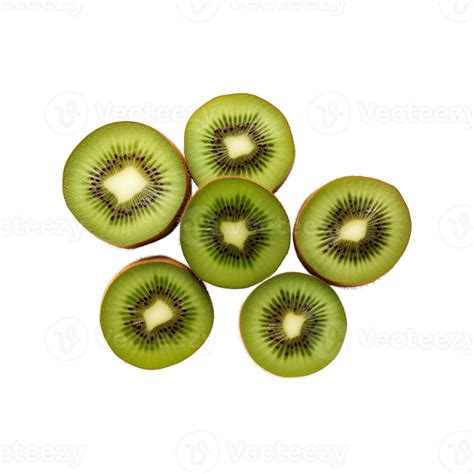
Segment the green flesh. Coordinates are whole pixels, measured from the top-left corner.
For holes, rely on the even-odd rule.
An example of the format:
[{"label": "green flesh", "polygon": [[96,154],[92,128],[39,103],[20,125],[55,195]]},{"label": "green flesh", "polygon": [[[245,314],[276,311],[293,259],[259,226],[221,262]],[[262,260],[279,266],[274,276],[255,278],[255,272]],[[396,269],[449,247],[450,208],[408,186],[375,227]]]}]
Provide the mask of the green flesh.
[{"label": "green flesh", "polygon": [[257,283],[272,274],[279,266],[289,249],[290,231],[288,218],[281,204],[269,191],[257,184],[243,178],[221,178],[210,183],[201,189],[191,200],[184,214],[181,226],[181,245],[185,258],[198,277],[217,286],[229,288],[244,288]]},{"label": "green flesh", "polygon": [[[207,292],[190,271],[173,263],[147,260],[126,270],[112,282],[105,295],[101,310],[101,327],[108,344],[116,355],[125,361],[135,366],[146,369],[158,369],[178,363],[193,354],[206,340],[211,330],[213,322],[213,310],[211,301]],[[171,310],[172,317],[153,328],[147,327],[144,315],[158,300]]]},{"label": "green flesh", "polygon": [[[192,115],[186,127],[185,136],[185,156],[193,178],[200,187],[214,178],[222,176],[243,176],[253,180],[270,190],[276,190],[286,178],[292,166],[295,152],[292,135],[287,121],[280,111],[265,100],[249,94],[232,94],[215,98],[205,104]],[[229,152],[226,139],[243,136],[249,147],[232,156]]]},{"label": "green flesh", "polygon": [[[312,276],[299,273],[284,273],[266,281],[259,286],[249,295],[242,308],[240,322],[242,338],[249,353],[256,363],[271,373],[281,376],[289,377],[309,375],[320,370],[331,362],[340,351],[346,332],[346,319],[343,307],[336,293],[327,284]],[[295,328],[295,333],[288,332],[289,327],[284,323],[295,316],[304,322]]]},{"label": "green flesh", "polygon": [[[71,211],[83,226],[99,238],[121,247],[134,247],[153,240],[172,228],[176,217],[183,205],[188,193],[189,181],[179,153],[172,144],[162,134],[148,126],[133,122],[118,122],[101,127],[86,137],[74,150],[66,163],[63,180],[63,190],[66,202]],[[128,182],[122,185],[129,194],[129,199],[121,202],[116,194],[103,184],[125,170],[134,174],[145,186],[136,193],[127,189]]]},{"label": "green flesh", "polygon": [[[383,275],[395,264],[403,253],[408,243],[411,231],[411,222],[408,209],[398,190],[389,184],[371,178],[359,177],[345,177],[331,182],[316,192],[302,207],[295,230],[294,237],[298,254],[307,268],[329,282],[343,286],[354,286],[371,282]],[[362,222],[366,226],[365,235],[359,239],[346,239],[343,229],[355,221]]]}]

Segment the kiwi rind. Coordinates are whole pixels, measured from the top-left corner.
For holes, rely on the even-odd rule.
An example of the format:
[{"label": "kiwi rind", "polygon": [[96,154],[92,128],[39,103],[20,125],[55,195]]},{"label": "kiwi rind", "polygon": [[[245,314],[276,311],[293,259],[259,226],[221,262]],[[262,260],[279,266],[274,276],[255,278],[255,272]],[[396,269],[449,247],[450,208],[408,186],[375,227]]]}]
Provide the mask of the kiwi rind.
[{"label": "kiwi rind", "polygon": [[306,198],[301,207],[298,213],[293,230],[293,242],[297,256],[304,267],[311,274],[332,285],[342,287],[354,287],[366,285],[372,283],[388,273],[396,264],[403,254],[408,245],[411,233],[411,221],[409,221],[408,232],[406,244],[400,254],[399,258],[392,263],[383,273],[374,278],[369,278],[353,282],[348,282],[341,279],[337,279],[329,278],[320,272],[305,259],[303,252],[297,238],[297,233],[299,228],[302,215],[308,203],[312,201],[315,196],[328,185],[337,182],[342,182],[349,179],[368,179],[372,181],[377,182],[393,190],[400,200],[405,206],[408,213],[408,217],[410,217],[408,207],[403,197],[398,189],[394,186],[384,181],[374,178],[370,178],[362,176],[347,176],[333,180],[317,189]]},{"label": "kiwi rind", "polygon": [[[229,176],[222,176],[214,179],[199,189],[188,202],[182,219],[181,226],[180,243],[184,255],[193,272],[204,281],[213,285],[224,288],[235,289],[246,288],[258,283],[272,275],[278,268],[287,254],[289,249],[291,238],[291,228],[285,251],[281,258],[276,265],[272,265],[272,270],[268,272],[260,278],[247,279],[244,281],[240,279],[231,283],[227,279],[224,283],[221,272],[216,278],[210,278],[202,272],[192,263],[190,256],[192,254],[187,252],[187,247],[184,241],[183,235],[186,224],[186,213],[190,208],[196,197],[202,194],[208,187],[218,182],[234,181],[236,180],[245,182],[249,182],[269,194],[278,205],[285,217],[284,221],[278,222],[289,229],[289,221],[285,210],[279,200],[266,188],[257,182],[248,178]],[[226,271],[223,267],[221,271]]]},{"label": "kiwi rind", "polygon": [[[165,228],[148,238],[128,244],[124,244],[114,241],[103,236],[98,235],[91,230],[80,221],[78,220],[83,227],[94,236],[109,244],[120,248],[133,249],[152,243],[165,237],[171,233],[178,225],[187,203],[190,199],[192,190],[191,183],[191,178],[184,155],[172,141],[162,133],[154,128],[142,123],[130,121],[121,121],[106,124],[92,131],[81,140],[71,153],[65,165],[62,180],[63,196],[66,196],[66,171],[68,162],[73,158],[74,152],[94,134],[111,125],[121,125],[126,126],[130,124],[135,125],[139,125],[152,131],[160,135],[174,150],[180,162],[185,180],[185,190],[182,201],[174,217]],[[65,199],[66,205],[74,216],[76,214],[71,207],[67,199]]]},{"label": "kiwi rind", "polygon": [[116,280],[125,273],[130,270],[141,265],[151,263],[163,263],[175,266],[187,272],[199,286],[208,300],[211,313],[211,325],[208,334],[199,344],[194,346],[194,351],[190,353],[185,357],[173,363],[157,367],[152,367],[136,364],[131,361],[126,359],[116,352],[115,348],[109,344],[109,346],[116,356],[126,363],[145,370],[156,370],[172,366],[184,361],[193,355],[207,340],[212,329],[214,314],[212,301],[208,291],[203,281],[197,277],[189,267],[183,263],[168,256],[159,255],[141,258],[136,261],[129,264],[117,273],[115,275],[108,284],[103,294],[101,305],[101,315],[100,322],[103,335],[108,343],[107,329],[104,325],[102,317],[103,305],[109,290]]},{"label": "kiwi rind", "polygon": [[[240,333],[242,341],[251,359],[261,368],[267,372],[280,377],[298,377],[307,376],[322,370],[336,358],[342,347],[347,329],[347,322],[345,310],[336,292],[324,281],[314,276],[297,272],[287,272],[273,276],[257,286],[247,297],[241,308],[239,322]],[[265,352],[267,348],[263,346],[263,342],[256,338],[260,331],[255,328],[248,330],[249,320],[256,317],[250,310],[256,307],[260,310],[265,297],[270,295],[275,286],[290,291],[292,282],[302,285],[311,286],[312,292],[319,291],[321,299],[334,310],[329,322],[330,328],[326,327],[326,340],[316,339],[316,344],[323,345],[322,352],[317,351],[313,352],[310,359],[300,364],[292,364],[284,361],[275,365],[275,361]],[[274,303],[276,299],[273,293],[272,298],[268,300],[268,304]],[[332,348],[326,352],[327,348],[328,338]],[[283,284],[284,279],[293,281]],[[256,345],[260,345],[257,351]],[[255,320],[252,325],[256,326]],[[313,292],[311,296],[315,296]]]},{"label": "kiwi rind", "polygon": [[[234,93],[232,94],[220,95],[206,102],[195,111],[187,122],[185,130],[185,137],[184,152],[191,175],[196,184],[200,187],[219,177],[240,177],[252,180],[274,192],[278,191],[289,175],[294,165],[295,149],[294,141],[290,126],[285,116],[276,106],[264,99],[256,95],[245,93]],[[213,174],[209,179],[203,180],[198,177],[197,170],[199,166],[194,164],[193,160],[190,156],[196,153],[193,149],[192,143],[194,139],[190,138],[192,128],[194,127],[194,122],[200,121],[200,115],[208,111],[212,111],[212,108],[224,101],[231,101],[234,100],[238,102],[255,101],[272,111],[281,123],[283,129],[278,135],[286,134],[289,150],[288,152],[291,158],[288,162],[287,167],[281,174],[277,180],[273,179],[273,184],[269,184],[263,179],[258,176],[253,176],[245,174],[231,173],[221,173]],[[267,174],[271,175],[271,168]]]},{"label": "kiwi rind", "polygon": [[104,292],[103,297],[104,297],[113,282],[120,276],[127,271],[135,267],[145,263],[168,263],[179,267],[188,271],[205,289],[205,283],[196,276],[188,266],[181,262],[177,260],[167,256],[161,255],[155,256],[143,257],[129,264],[116,273],[112,279],[109,283]]}]

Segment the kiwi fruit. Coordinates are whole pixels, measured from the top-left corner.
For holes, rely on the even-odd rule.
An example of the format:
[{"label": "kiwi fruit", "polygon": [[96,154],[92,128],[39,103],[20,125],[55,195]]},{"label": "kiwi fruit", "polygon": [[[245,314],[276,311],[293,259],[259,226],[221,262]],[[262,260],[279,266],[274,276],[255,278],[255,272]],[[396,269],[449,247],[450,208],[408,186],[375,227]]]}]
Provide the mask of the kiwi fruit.
[{"label": "kiwi fruit", "polygon": [[307,270],[332,284],[340,286],[356,286],[369,283],[379,278],[392,268],[406,249],[411,234],[411,222],[409,210],[399,191],[391,185],[372,178],[356,176],[350,176],[337,179],[327,184],[309,196],[299,211],[294,230],[294,242],[298,256]]},{"label": "kiwi fruit", "polygon": [[134,248],[156,240],[166,235],[177,225],[179,216],[190,194],[190,179],[183,157],[174,145],[158,131],[146,125],[134,122],[116,122],[104,126],[94,131],[81,141],[71,154],[66,163],[63,176],[63,192],[67,206],[82,225],[99,238],[119,247]]},{"label": "kiwi fruit", "polygon": [[182,218],[180,238],[184,255],[193,272],[201,279],[214,285],[227,288],[243,288],[256,284],[272,274],[277,269],[288,252],[291,232],[288,218],[284,209],[275,196],[265,188],[248,179],[232,177],[223,177],[210,182],[199,190],[189,202]]},{"label": "kiwi fruit", "polygon": [[213,306],[205,287],[192,273],[190,269],[181,263],[167,257],[150,257],[131,264],[120,272],[109,285],[102,301],[100,321],[105,339],[115,354],[126,362],[142,369],[160,369],[180,362],[192,355],[207,339],[213,324]]},{"label": "kiwi fruit", "polygon": [[329,285],[314,276],[294,272],[281,274],[267,280],[256,288],[247,298],[242,308],[240,318],[240,327],[242,338],[247,350],[256,363],[266,370],[276,375],[287,377],[305,376],[317,372],[329,364],[338,354],[345,338],[347,322],[344,309],[337,295]]},{"label": "kiwi fruit", "polygon": [[240,93],[216,97],[203,105],[191,116],[186,126],[184,145],[185,156],[192,176],[198,187],[217,177],[226,176],[239,176],[249,178],[272,191],[277,190],[287,177],[293,165],[295,152],[292,134],[286,118],[275,106],[255,95]]}]

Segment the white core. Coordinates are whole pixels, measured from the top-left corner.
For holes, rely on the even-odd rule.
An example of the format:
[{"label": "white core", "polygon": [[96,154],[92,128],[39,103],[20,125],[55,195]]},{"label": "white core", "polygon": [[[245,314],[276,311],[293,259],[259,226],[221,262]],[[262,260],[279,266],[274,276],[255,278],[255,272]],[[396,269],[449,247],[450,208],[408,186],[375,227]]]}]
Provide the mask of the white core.
[{"label": "white core", "polygon": [[339,238],[343,240],[355,242],[359,242],[366,236],[367,230],[367,219],[354,219],[344,224],[340,230],[339,234]]},{"label": "white core", "polygon": [[119,204],[129,200],[139,193],[146,187],[148,183],[144,176],[132,166],[128,166],[119,172],[106,179],[103,184],[110,192],[114,194]]},{"label": "white core", "polygon": [[153,330],[156,327],[168,321],[173,318],[173,313],[171,309],[167,304],[160,300],[157,300],[151,307],[144,311],[143,316],[145,321],[146,329],[149,331]]},{"label": "white core", "polygon": [[225,221],[221,222],[220,227],[225,242],[234,246],[240,249],[243,249],[246,240],[249,234],[245,221],[241,220],[236,222]]},{"label": "white core", "polygon": [[283,321],[283,328],[286,335],[289,339],[291,339],[300,335],[302,327],[305,321],[305,317],[291,312],[285,315]]},{"label": "white core", "polygon": [[227,149],[228,154],[231,159],[234,159],[239,157],[250,153],[254,150],[255,146],[253,142],[247,134],[240,134],[242,135],[224,137],[223,141]]}]

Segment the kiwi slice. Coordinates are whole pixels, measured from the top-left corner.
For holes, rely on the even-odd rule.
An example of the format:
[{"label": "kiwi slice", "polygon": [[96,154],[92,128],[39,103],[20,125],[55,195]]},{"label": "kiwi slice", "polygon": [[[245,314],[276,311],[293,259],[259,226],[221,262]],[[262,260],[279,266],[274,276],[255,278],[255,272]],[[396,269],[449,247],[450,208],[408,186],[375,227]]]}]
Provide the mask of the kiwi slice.
[{"label": "kiwi slice", "polygon": [[199,190],[190,201],[183,216],[181,227],[181,245],[185,258],[198,277],[217,286],[228,288],[244,288],[257,283],[272,274],[278,267],[289,250],[290,228],[288,218],[281,204],[271,192],[258,184],[243,178],[226,177],[214,180]]},{"label": "kiwi slice", "polygon": [[370,283],[383,275],[392,268],[402,255],[409,241],[411,230],[411,220],[407,206],[398,190],[390,184],[371,178],[351,176],[334,180],[313,193],[305,202],[299,212],[294,231],[294,241],[298,256],[308,271],[319,276],[330,283],[341,286],[355,286]]},{"label": "kiwi slice", "polygon": [[118,122],[106,125],[94,131],[79,143],[70,156],[64,168],[63,189],[65,200],[69,208],[82,225],[99,238],[119,247],[132,248],[151,242],[166,235],[177,225],[179,215],[190,194],[190,179],[182,156],[173,144],[160,133],[151,127],[135,122]]},{"label": "kiwi slice", "polygon": [[216,97],[203,105],[192,115],[187,124],[185,132],[185,156],[192,176],[199,187],[217,177],[224,176],[240,176],[249,178],[269,189],[274,191],[284,182],[292,167],[295,153],[293,140],[289,124],[281,112],[270,103],[254,95],[240,93]]},{"label": "kiwi slice", "polygon": [[243,341],[250,355],[256,363],[268,371],[279,376],[291,377],[308,375],[320,370],[329,364],[338,354],[345,338],[347,324],[344,309],[337,295],[331,287],[315,277],[300,273],[284,273],[269,279],[257,287],[247,298],[242,308],[240,319],[240,327]]},{"label": "kiwi slice", "polygon": [[101,326],[105,339],[115,354],[128,363],[144,369],[157,369],[166,367],[182,361],[194,353],[207,339],[213,324],[213,307],[209,295],[201,282],[193,275],[188,267],[170,258],[164,257],[152,257],[143,259],[128,266],[115,277],[106,291],[101,308]]}]

